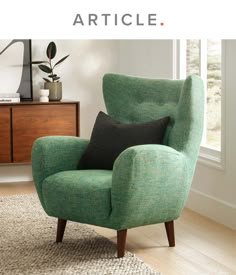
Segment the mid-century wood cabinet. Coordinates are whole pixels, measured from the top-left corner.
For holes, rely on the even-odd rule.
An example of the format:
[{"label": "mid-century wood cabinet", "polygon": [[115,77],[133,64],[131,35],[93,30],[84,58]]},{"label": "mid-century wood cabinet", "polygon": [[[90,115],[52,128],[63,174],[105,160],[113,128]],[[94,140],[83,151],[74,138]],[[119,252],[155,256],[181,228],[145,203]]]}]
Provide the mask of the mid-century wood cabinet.
[{"label": "mid-century wood cabinet", "polygon": [[10,103],[0,103],[0,163],[26,163],[31,162],[31,151],[33,143],[38,137],[54,135],[79,136],[79,102],[73,101],[52,102],[44,103],[33,101],[32,102]]}]

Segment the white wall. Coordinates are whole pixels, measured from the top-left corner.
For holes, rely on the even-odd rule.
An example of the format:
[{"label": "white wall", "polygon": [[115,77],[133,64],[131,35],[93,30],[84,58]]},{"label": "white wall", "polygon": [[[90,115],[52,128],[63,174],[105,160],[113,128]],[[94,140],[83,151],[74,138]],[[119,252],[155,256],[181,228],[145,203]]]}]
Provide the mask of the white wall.
[{"label": "white wall", "polygon": [[172,64],[173,56],[173,40],[121,40],[119,48],[119,71],[120,73],[153,78],[172,78],[173,74],[173,62]]}]

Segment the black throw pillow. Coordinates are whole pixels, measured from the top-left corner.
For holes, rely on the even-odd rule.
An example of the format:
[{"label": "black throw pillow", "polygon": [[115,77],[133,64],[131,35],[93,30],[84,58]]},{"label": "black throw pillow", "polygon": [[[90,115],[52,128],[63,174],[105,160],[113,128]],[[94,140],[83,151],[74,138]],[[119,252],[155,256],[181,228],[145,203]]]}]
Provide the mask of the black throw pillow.
[{"label": "black throw pillow", "polygon": [[148,144],[160,144],[162,143],[167,125],[171,117],[165,117],[161,119],[153,121],[142,123],[123,124],[115,120],[103,112],[99,112],[95,122],[90,141],[80,161],[78,168],[81,169],[101,169],[112,170],[114,162],[121,152],[129,147],[137,145]]}]

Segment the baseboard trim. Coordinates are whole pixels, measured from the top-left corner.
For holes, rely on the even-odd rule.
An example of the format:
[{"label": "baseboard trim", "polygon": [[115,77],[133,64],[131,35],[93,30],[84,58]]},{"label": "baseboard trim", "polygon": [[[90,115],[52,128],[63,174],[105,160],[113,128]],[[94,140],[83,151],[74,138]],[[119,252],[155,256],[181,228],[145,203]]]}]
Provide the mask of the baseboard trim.
[{"label": "baseboard trim", "polygon": [[31,165],[23,164],[12,164],[10,165],[0,165],[0,183],[12,182],[31,181],[32,181],[32,169]]},{"label": "baseboard trim", "polygon": [[186,207],[202,215],[207,217],[232,229],[236,230],[236,206],[232,204],[226,202],[192,188],[190,191],[188,199],[186,205]]}]

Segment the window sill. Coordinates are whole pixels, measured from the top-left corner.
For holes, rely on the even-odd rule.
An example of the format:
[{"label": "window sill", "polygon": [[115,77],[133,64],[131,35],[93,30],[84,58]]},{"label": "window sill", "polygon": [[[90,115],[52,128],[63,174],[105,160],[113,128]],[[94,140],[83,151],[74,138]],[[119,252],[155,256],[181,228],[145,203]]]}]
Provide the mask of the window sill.
[{"label": "window sill", "polygon": [[224,163],[222,158],[222,154],[220,151],[210,148],[201,146],[198,158],[198,162],[208,166],[211,167],[221,170],[224,170]]}]

